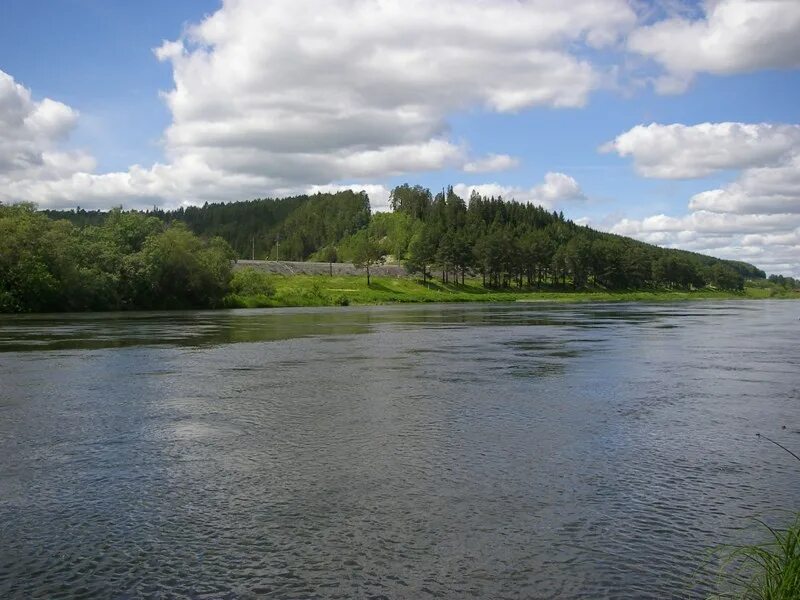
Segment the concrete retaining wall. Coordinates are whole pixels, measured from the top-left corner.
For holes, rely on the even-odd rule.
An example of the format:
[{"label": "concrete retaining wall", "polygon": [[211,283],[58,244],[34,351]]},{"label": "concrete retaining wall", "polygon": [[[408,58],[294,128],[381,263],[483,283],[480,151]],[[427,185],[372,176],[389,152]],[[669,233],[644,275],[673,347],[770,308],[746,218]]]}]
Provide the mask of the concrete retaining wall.
[{"label": "concrete retaining wall", "polygon": [[[311,262],[277,261],[245,260],[238,260],[234,265],[234,270],[249,268],[264,272],[288,275],[299,274],[322,275],[329,275],[332,269],[333,275],[366,275],[366,270],[357,268],[351,263],[337,263]],[[370,275],[380,276],[403,277],[409,275],[403,266],[394,264],[377,265],[370,268]]]}]

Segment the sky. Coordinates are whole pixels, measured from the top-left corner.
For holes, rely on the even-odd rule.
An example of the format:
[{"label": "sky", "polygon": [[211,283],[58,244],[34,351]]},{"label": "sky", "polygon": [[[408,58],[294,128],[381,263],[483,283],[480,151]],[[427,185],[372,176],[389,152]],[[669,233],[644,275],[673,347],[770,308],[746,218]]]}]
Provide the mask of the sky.
[{"label": "sky", "polygon": [[0,202],[30,201],[44,208],[172,207],[351,188],[367,190],[374,210],[387,210],[391,188],[406,181],[436,190],[451,184],[465,198],[473,191],[543,205],[580,223],[657,244],[751,262],[768,272],[800,276],[800,0],[326,0],[3,0],[0,4]]}]

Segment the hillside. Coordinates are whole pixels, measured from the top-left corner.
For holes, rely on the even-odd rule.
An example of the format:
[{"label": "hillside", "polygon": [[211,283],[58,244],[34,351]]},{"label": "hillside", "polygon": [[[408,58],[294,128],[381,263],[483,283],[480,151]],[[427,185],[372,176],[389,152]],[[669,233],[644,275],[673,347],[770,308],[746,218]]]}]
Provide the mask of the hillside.
[{"label": "hillside", "polygon": [[[157,209],[146,213],[167,223],[182,222],[193,232],[204,237],[219,236],[226,240],[240,258],[264,257],[279,250],[281,259],[303,260],[319,248],[337,241],[367,226],[370,219],[369,199],[366,194],[345,191],[333,194],[306,195],[279,199],[259,199],[238,202],[206,204],[200,207],[183,207],[168,211]],[[87,211],[79,209],[75,211],[42,211],[51,218],[67,220],[80,227],[102,224],[109,213],[104,211]]]},{"label": "hillside", "polygon": [[[741,289],[745,279],[764,279],[765,273],[751,264],[717,258],[681,250],[661,248],[632,239],[579,226],[558,213],[548,211],[541,207],[475,194],[465,201],[451,190],[434,196],[427,188],[405,184],[392,190],[392,212],[371,215],[367,194],[349,191],[287,198],[211,204],[168,211],[156,210],[146,213],[166,223],[183,222],[193,232],[205,238],[219,236],[226,240],[239,258],[352,261],[365,244],[375,246],[376,251],[406,265],[409,271],[426,279],[436,274],[445,282],[462,280],[469,275],[480,276],[484,285],[492,287],[552,285],[578,289],[593,286],[606,289],[697,288],[709,285],[726,289]],[[74,211],[44,211],[52,219],[65,219],[80,227],[101,224],[108,213],[78,210]]]}]

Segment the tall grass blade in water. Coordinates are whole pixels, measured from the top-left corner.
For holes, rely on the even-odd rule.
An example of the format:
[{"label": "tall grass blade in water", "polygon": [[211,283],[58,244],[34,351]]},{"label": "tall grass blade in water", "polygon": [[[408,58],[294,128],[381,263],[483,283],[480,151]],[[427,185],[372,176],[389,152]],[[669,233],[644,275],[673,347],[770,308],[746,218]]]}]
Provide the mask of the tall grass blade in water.
[{"label": "tall grass blade in water", "polygon": [[[762,544],[727,547],[723,552],[724,557],[720,577],[720,587],[722,591],[716,598],[736,598],[744,600],[800,600],[800,514],[797,514],[792,524],[785,530],[774,529],[762,521],[758,521],[769,533],[769,541]],[[779,443],[765,436],[757,436],[776,445],[800,461],[798,455]]]},{"label": "tall grass blade in water", "polygon": [[764,544],[733,547],[727,550],[722,569],[721,580],[721,588],[726,589],[717,598],[738,598],[744,600],[800,600],[800,515],[786,531],[776,530],[761,522],[770,534],[770,541]]}]

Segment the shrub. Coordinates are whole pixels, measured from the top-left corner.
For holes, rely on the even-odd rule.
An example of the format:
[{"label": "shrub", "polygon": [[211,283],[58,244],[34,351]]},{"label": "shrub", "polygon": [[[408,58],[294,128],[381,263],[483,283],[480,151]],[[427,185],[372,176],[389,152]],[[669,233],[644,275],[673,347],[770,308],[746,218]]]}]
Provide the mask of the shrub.
[{"label": "shrub", "polygon": [[241,296],[262,296],[271,297],[275,295],[276,289],[274,284],[270,275],[250,268],[235,271],[230,285],[232,293]]}]

